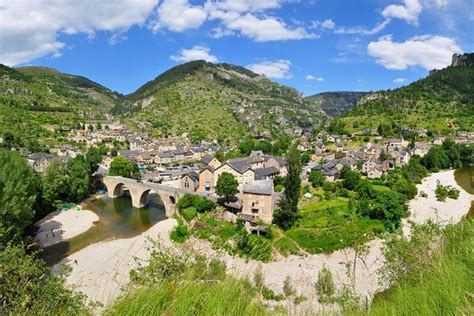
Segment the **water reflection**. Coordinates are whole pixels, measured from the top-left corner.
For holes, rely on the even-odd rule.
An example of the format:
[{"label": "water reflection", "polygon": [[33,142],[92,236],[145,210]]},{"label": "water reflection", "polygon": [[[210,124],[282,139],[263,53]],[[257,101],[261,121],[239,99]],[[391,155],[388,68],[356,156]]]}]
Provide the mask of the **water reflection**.
[{"label": "water reflection", "polygon": [[71,239],[46,248],[42,252],[41,257],[50,265],[56,264],[64,258],[71,254],[80,250],[94,243],[111,239],[130,238],[138,235],[145,231],[158,222],[166,218],[163,203],[157,194],[150,194],[150,202],[147,207],[140,209],[133,208],[129,195],[114,199],[108,197],[84,204],[84,208],[92,211],[98,215],[99,219],[91,229],[84,233]]},{"label": "water reflection", "polygon": [[[465,191],[471,194],[474,194],[474,166],[467,166],[459,169],[455,171],[455,179],[458,185],[462,187]],[[469,211],[466,217],[469,217],[474,216],[474,201],[471,201],[471,206]]]}]

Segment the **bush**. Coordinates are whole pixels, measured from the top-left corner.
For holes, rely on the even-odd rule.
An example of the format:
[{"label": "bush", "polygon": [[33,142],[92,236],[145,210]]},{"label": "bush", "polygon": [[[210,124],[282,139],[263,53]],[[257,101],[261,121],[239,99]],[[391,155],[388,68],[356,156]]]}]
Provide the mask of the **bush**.
[{"label": "bush", "polygon": [[179,223],[179,225],[175,227],[172,231],[170,236],[171,240],[172,240],[178,243],[182,243],[186,241],[190,235],[190,233],[187,226],[185,224],[181,223]]},{"label": "bush", "polygon": [[447,197],[454,199],[458,199],[460,192],[460,191],[455,188],[451,186],[442,186],[438,180],[437,186],[435,191],[436,195],[438,201],[445,201]]},{"label": "bush", "polygon": [[284,281],[283,292],[286,297],[288,297],[292,296],[296,294],[296,292],[291,283],[291,278],[288,276],[287,276]]},{"label": "bush", "polygon": [[216,203],[204,197],[196,195],[190,194],[186,194],[177,202],[177,207],[180,212],[185,209],[193,206],[198,213],[203,213],[207,211],[211,210],[216,207]]},{"label": "bush", "polygon": [[284,186],[280,184],[279,184],[275,186],[274,189],[275,192],[281,192],[283,190]]},{"label": "bush", "polygon": [[320,170],[311,170],[308,180],[312,185],[314,188],[323,186],[325,184],[326,180],[325,176],[324,176]]},{"label": "bush", "polygon": [[197,216],[198,213],[197,212],[195,207],[189,207],[184,209],[183,209],[180,213],[183,218],[187,221],[189,222],[190,221]]},{"label": "bush", "polygon": [[0,314],[5,315],[75,315],[87,313],[84,296],[75,293],[64,286],[64,280],[60,277],[52,276],[42,260],[36,259],[33,255],[27,254],[24,245],[8,245],[0,251]]},{"label": "bush", "polygon": [[240,254],[256,260],[264,262],[268,262],[271,258],[271,253],[272,249],[271,244],[269,240],[261,236],[248,234],[244,231],[241,236],[240,240],[238,243],[238,250]]},{"label": "bush", "polygon": [[323,267],[318,273],[318,279],[316,284],[316,288],[319,296],[319,302],[323,303],[332,302],[333,298],[334,298],[335,288],[332,274],[330,270],[326,267]]}]

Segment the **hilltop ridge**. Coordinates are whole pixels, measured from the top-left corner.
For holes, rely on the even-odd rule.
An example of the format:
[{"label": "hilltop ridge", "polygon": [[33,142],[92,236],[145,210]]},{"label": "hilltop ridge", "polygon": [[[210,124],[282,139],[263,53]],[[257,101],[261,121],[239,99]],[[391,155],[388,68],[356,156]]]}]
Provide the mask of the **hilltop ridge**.
[{"label": "hilltop ridge", "polygon": [[474,53],[459,55],[454,55],[452,64],[444,69],[430,72],[428,76],[403,87],[392,90],[382,90],[364,95],[353,109],[346,114],[342,120],[349,131],[360,130],[366,128],[376,128],[381,124],[411,127],[422,127],[434,133],[448,134],[454,130],[474,130]]}]

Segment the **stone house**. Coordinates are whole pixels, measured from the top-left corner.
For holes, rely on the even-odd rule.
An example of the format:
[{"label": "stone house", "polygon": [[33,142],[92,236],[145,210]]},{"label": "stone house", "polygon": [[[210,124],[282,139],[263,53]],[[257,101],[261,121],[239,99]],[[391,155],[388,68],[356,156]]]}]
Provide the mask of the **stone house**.
[{"label": "stone house", "polygon": [[382,168],[381,170],[380,166],[377,166],[371,169],[367,172],[367,178],[372,179],[377,179],[382,177],[383,173]]},{"label": "stone house", "polygon": [[287,166],[285,158],[281,157],[268,157],[267,155],[268,159],[266,160],[265,167],[267,168],[274,167],[278,169],[279,170],[279,174],[278,175],[283,177],[287,175],[288,171],[287,170]]},{"label": "stone house", "polygon": [[215,169],[219,168],[222,164],[221,162],[212,155],[208,154],[207,154],[203,156],[201,160],[202,162],[205,166],[209,166],[215,170]]},{"label": "stone house", "polygon": [[199,174],[194,171],[191,172],[186,174],[182,176],[180,181],[181,187],[182,189],[187,191],[194,192],[198,190],[199,186],[199,181],[200,177]]},{"label": "stone house", "polygon": [[368,174],[369,171],[373,169],[379,165],[379,163],[373,159],[369,159],[365,161],[364,161],[362,165],[362,173],[367,174]]},{"label": "stone house", "polygon": [[214,171],[214,186],[216,185],[219,177],[222,173],[226,172],[234,175],[239,184],[239,191],[243,190],[242,189],[243,185],[253,183],[255,178],[255,172],[249,165],[246,160],[236,159],[234,160],[230,160],[225,163],[219,167]]},{"label": "stone house", "polygon": [[199,183],[197,191],[202,192],[214,192],[214,170],[209,166],[200,171],[199,174]]},{"label": "stone house", "polygon": [[390,152],[392,151],[401,150],[408,146],[408,142],[406,141],[402,138],[403,139],[388,139],[383,142],[386,151]]},{"label": "stone house", "polygon": [[424,157],[429,151],[432,146],[429,143],[425,142],[418,142],[415,145],[415,147],[412,151],[413,155],[417,155],[421,157]]},{"label": "stone house", "polygon": [[38,153],[34,153],[30,155],[29,154],[28,161],[30,165],[36,172],[43,173],[51,163],[54,159],[54,155],[47,153],[40,152]]},{"label": "stone house", "polygon": [[273,194],[273,180],[261,180],[260,181],[256,181],[251,184],[247,184],[243,185],[242,190],[242,214],[248,217],[255,217],[255,222],[258,220],[262,220],[264,223],[271,224],[273,216],[274,201]]},{"label": "stone house", "polygon": [[390,154],[394,160],[395,164],[395,166],[400,167],[409,163],[410,158],[410,154],[408,152],[404,151],[393,151],[395,152],[391,152]]}]

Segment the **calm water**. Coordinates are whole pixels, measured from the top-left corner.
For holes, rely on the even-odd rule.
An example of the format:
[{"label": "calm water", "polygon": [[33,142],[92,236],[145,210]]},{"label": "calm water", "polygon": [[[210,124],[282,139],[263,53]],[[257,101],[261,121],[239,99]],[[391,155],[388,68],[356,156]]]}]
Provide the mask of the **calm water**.
[{"label": "calm water", "polygon": [[45,248],[41,255],[49,265],[53,265],[69,255],[97,242],[113,239],[130,238],[138,235],[147,230],[159,221],[166,219],[164,208],[161,200],[158,195],[152,194],[150,197],[150,203],[146,208],[138,209],[132,207],[132,203],[129,195],[114,199],[108,197],[84,204],[84,208],[92,211],[98,215],[99,219],[92,228],[86,232],[67,241]]},{"label": "calm water", "polygon": [[[455,179],[458,185],[460,186],[466,191],[471,194],[474,194],[474,166],[469,166],[471,167],[464,167],[459,169],[455,171]],[[470,210],[468,214],[467,213],[467,217],[474,216],[474,200],[471,204]]]}]

